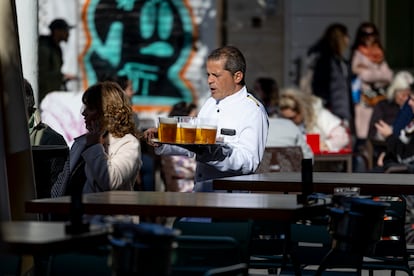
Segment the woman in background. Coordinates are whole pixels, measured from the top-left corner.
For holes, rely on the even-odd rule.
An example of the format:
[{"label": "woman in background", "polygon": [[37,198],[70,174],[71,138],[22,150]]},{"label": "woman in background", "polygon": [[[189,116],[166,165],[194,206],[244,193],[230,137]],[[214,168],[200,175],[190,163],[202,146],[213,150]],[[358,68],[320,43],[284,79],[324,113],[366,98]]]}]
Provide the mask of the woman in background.
[{"label": "woman in background", "polygon": [[360,91],[361,94],[360,101],[355,104],[355,124],[356,136],[358,140],[358,144],[363,144],[367,138],[369,129],[369,124],[373,111],[374,106],[380,101],[386,98],[386,89],[392,80],[393,76],[393,72],[389,67],[385,59],[384,50],[381,43],[379,33],[375,25],[369,22],[364,22],[358,27],[354,43],[352,47],[351,62],[353,75],[360,80],[361,84]]},{"label": "woman in background", "polygon": [[350,140],[349,134],[341,119],[334,115],[330,111],[323,107],[321,99],[315,96],[307,94],[295,89],[290,88],[283,91],[280,98],[279,103],[280,115],[285,118],[290,119],[302,129],[303,134],[311,134],[315,133],[320,135],[320,147],[321,151],[331,151],[335,152],[348,147]]},{"label": "woman in background", "polygon": [[323,106],[348,125],[352,124],[353,112],[351,94],[349,63],[344,57],[349,45],[349,38],[348,31],[345,25],[338,23],[334,23],[327,27],[321,39],[309,49],[308,54],[310,65],[313,69],[313,74],[311,84],[312,93],[317,97],[321,98]]},{"label": "woman in background", "polygon": [[133,190],[142,163],[141,158],[140,145],[136,128],[133,119],[133,113],[129,101],[121,87],[116,82],[104,81],[90,87],[83,93],[82,100],[84,107],[82,113],[88,133],[77,138],[72,146],[69,157],[62,172],[52,188],[52,197],[67,195],[74,189],[81,189],[84,193],[99,192],[113,190]]}]

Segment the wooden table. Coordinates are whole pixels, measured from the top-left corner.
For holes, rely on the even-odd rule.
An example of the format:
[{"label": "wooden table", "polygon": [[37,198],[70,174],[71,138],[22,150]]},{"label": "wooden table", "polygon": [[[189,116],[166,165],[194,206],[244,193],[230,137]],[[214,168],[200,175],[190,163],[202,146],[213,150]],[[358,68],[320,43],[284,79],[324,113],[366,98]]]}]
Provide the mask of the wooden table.
[{"label": "wooden table", "polygon": [[[340,173],[314,172],[313,176],[314,192],[329,194],[333,193],[335,187],[360,187],[360,195],[383,195],[414,194],[414,176],[409,174],[389,174],[367,173]],[[226,190],[230,191],[235,190],[295,193],[301,192],[301,173],[293,172],[281,172],[277,173],[271,173],[255,174],[215,179],[213,183],[214,190]]]},{"label": "wooden table", "polygon": [[[158,216],[173,217],[203,217],[235,219],[274,219],[283,221],[292,220],[299,216],[325,209],[326,205],[322,203],[305,206],[298,203],[296,195],[270,194],[230,193],[199,193],[127,191],[111,191],[109,192],[95,193],[83,195],[84,210],[86,214],[98,214],[107,215],[124,214],[154,217]],[[69,213],[70,196],[56,198],[38,199],[26,202],[26,212],[37,213]]]},{"label": "wooden table", "polygon": [[12,221],[10,222],[3,222],[0,224],[2,237],[6,247],[6,251],[10,253],[20,254],[35,255],[50,254],[62,252],[66,252],[73,250],[85,249],[89,246],[92,247],[108,243],[108,236],[109,230],[96,226],[92,226],[90,232],[77,235],[65,234],[65,223],[61,222],[18,221]]},{"label": "wooden table", "polygon": [[352,159],[353,155],[352,152],[348,152],[350,153],[320,153],[314,154],[314,159],[315,163],[318,162],[345,162],[346,166],[346,172],[351,173],[352,171]]}]

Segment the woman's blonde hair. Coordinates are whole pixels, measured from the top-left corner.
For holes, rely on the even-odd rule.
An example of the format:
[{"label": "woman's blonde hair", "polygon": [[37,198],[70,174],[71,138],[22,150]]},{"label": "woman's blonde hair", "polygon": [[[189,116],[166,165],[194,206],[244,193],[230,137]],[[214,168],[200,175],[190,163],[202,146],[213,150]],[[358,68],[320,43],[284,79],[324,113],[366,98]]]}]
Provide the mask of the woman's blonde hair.
[{"label": "woman's blonde hair", "polygon": [[122,89],[117,83],[110,81],[103,81],[105,82],[100,82],[88,88],[83,95],[82,102],[89,107],[96,110],[101,118],[102,127],[114,136],[119,138],[129,133],[137,137],[139,136],[133,119],[133,112],[129,100]]},{"label": "woman's blonde hair", "polygon": [[313,96],[309,94],[303,92],[295,88],[287,88],[282,90],[279,101],[279,108],[281,111],[285,109],[290,109],[296,112],[302,116],[304,125],[307,132],[314,128],[316,123],[316,119],[313,107],[314,100],[315,100]]}]

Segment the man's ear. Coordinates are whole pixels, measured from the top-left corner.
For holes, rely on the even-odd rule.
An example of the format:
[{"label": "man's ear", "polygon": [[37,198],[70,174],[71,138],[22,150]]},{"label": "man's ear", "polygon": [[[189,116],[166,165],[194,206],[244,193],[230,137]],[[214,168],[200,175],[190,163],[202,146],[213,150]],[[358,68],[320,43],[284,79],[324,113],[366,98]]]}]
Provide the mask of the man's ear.
[{"label": "man's ear", "polygon": [[238,83],[240,83],[242,81],[243,77],[243,73],[241,71],[237,71],[234,75],[234,80]]}]

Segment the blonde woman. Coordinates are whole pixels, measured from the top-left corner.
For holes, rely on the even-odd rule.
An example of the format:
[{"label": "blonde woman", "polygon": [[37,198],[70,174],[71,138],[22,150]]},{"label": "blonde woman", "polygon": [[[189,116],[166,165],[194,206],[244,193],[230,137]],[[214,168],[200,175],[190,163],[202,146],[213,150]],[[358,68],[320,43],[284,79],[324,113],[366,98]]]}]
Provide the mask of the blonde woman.
[{"label": "blonde woman", "polygon": [[312,133],[316,133],[320,135],[320,147],[321,151],[330,151],[335,152],[345,148],[349,145],[350,140],[350,136],[341,119],[322,106],[321,98],[305,93],[293,88],[289,88],[282,91],[279,102],[280,115],[285,118],[290,119],[301,128],[303,134]]},{"label": "blonde woman", "polygon": [[142,163],[141,159],[140,144],[137,136],[136,129],[133,119],[133,113],[129,101],[121,87],[116,82],[105,81],[89,87],[83,94],[82,99],[84,106],[82,113],[88,133],[77,138],[71,148],[69,160],[66,161],[65,167],[52,188],[52,197],[70,194],[71,189],[82,189],[83,193],[99,192],[111,190],[133,190]]}]

